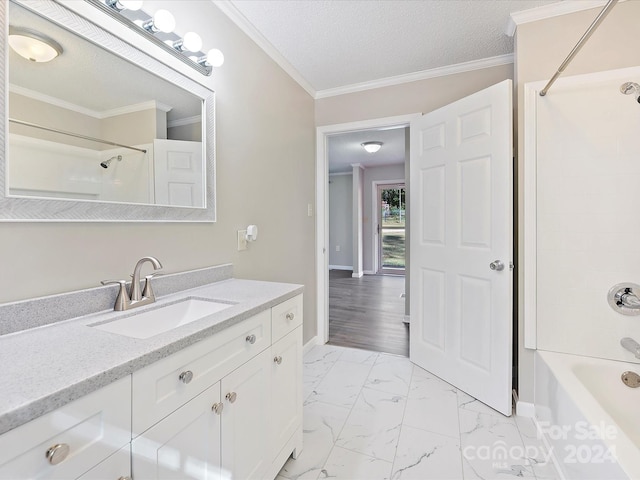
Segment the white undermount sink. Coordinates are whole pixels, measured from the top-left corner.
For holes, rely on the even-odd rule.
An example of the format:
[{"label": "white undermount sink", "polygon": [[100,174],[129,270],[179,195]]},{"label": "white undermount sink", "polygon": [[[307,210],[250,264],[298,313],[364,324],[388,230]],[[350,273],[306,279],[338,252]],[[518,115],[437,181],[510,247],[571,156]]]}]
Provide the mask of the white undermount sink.
[{"label": "white undermount sink", "polygon": [[90,325],[97,329],[130,337],[145,339],[204,318],[234,305],[229,303],[199,298],[190,297],[180,301],[148,310],[140,313],[132,312],[127,312],[126,316],[105,323]]}]

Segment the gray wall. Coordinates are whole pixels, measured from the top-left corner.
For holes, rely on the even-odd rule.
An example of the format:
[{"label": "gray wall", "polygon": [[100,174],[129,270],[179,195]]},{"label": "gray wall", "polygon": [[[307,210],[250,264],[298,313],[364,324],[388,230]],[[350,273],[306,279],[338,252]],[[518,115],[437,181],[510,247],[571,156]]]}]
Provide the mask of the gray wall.
[{"label": "gray wall", "polygon": [[[352,174],[339,174],[329,176],[329,259],[329,266],[343,266],[351,269],[353,266],[353,257],[352,244],[353,240],[352,223]],[[336,251],[336,246],[340,246],[340,251]]]},{"label": "gray wall", "polygon": [[[314,246],[315,238],[314,217],[307,216],[307,204],[314,204],[315,181],[314,176],[315,146],[314,100],[210,1],[171,0],[161,3],[175,15],[178,26],[196,31],[202,36],[205,46],[219,48],[225,53],[226,63],[206,78],[165,54],[163,60],[216,91],[217,184],[218,222],[213,224],[165,223],[0,223],[0,303],[97,286],[102,279],[128,278],[137,260],[144,255],[155,255],[163,262],[166,272],[174,272],[229,262],[233,262],[236,277],[305,284],[304,341],[316,335],[316,311]],[[257,224],[260,230],[260,237],[247,251],[236,252],[236,230],[245,228],[248,224]]]}]

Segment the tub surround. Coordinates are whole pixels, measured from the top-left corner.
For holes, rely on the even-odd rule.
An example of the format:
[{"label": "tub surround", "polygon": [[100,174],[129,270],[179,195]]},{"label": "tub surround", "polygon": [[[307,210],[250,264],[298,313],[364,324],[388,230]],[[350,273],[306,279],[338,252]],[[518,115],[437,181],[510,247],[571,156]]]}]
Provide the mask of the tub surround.
[{"label": "tub surround", "polygon": [[0,383],[3,387],[3,394],[0,398],[0,434],[8,431],[128,375],[137,370],[301,293],[303,288],[299,285],[235,279],[231,278],[232,268],[230,264],[181,273],[154,278],[157,303],[124,314],[133,315],[192,296],[234,303],[233,306],[206,318],[145,339],[132,338],[99,330],[89,326],[122,317],[124,313],[112,311],[118,287],[109,286],[0,305],[1,332],[0,351],[12,362],[5,362],[0,374]]},{"label": "tub surround", "polygon": [[535,395],[536,419],[539,432],[551,447],[557,467],[567,479],[617,479],[640,478],[640,468],[637,461],[640,450],[640,419],[636,413],[640,391],[627,387],[621,380],[620,376],[625,370],[638,371],[637,364],[537,350],[535,359],[536,381]]}]

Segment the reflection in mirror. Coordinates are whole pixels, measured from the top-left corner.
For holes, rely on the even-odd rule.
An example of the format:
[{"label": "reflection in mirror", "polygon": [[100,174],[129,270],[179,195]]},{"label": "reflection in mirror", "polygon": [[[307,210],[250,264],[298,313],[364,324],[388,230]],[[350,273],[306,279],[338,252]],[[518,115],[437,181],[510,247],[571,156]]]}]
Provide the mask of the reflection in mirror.
[{"label": "reflection in mirror", "polygon": [[21,56],[13,48],[8,48],[8,118],[7,176],[9,197],[42,198],[204,208],[206,204],[206,174],[203,138],[203,98],[164,79],[13,2],[9,2],[9,34],[20,33],[28,37],[30,32],[42,40],[52,39],[60,50],[59,55],[46,62],[34,61],[31,55]]}]

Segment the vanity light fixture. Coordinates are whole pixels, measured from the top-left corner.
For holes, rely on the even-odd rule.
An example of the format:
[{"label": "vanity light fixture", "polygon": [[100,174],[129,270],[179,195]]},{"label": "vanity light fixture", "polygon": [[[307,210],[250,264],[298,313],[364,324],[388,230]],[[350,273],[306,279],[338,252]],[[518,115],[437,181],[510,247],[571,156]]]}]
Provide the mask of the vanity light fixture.
[{"label": "vanity light fixture", "polygon": [[383,142],[375,141],[371,141],[369,142],[365,142],[360,145],[369,153],[374,153],[380,150],[380,149],[383,144]]},{"label": "vanity light fixture", "polygon": [[143,1],[137,0],[84,0],[87,2],[142,36],[207,77],[211,75],[213,67],[220,67],[224,61],[224,56],[219,49],[209,49],[205,55],[202,49],[203,43],[201,37],[196,32],[188,32],[182,37],[173,33],[176,23],[174,16],[167,10],[163,9],[157,10],[153,17],[141,9]]},{"label": "vanity light fixture", "polygon": [[14,51],[24,58],[33,62],[49,62],[64,52],[62,46],[52,39],[38,32],[28,29],[10,26],[9,31],[8,43]]},{"label": "vanity light fixture", "polygon": [[143,0],[107,0],[107,5],[111,7],[119,12],[126,9],[127,10],[136,11],[141,9],[143,4]]}]

